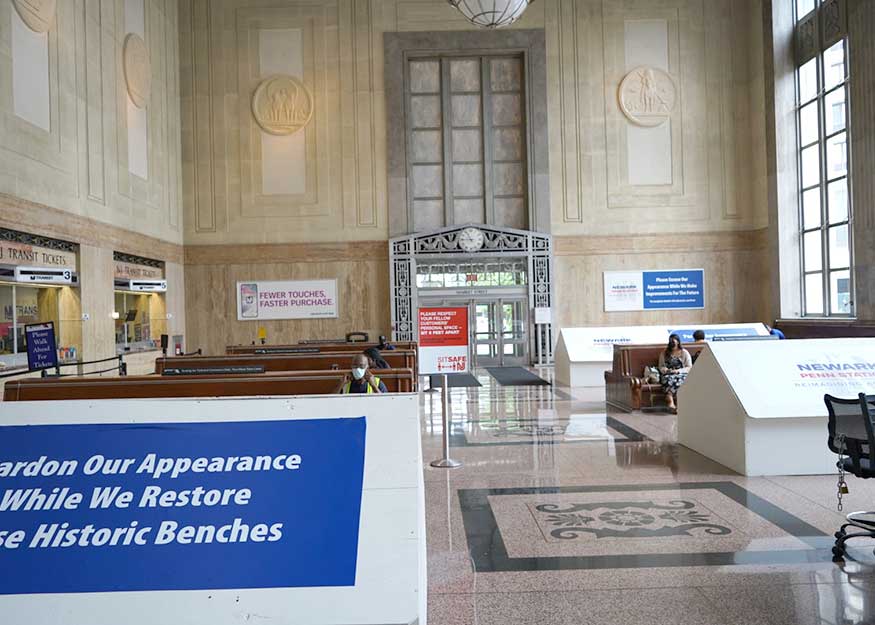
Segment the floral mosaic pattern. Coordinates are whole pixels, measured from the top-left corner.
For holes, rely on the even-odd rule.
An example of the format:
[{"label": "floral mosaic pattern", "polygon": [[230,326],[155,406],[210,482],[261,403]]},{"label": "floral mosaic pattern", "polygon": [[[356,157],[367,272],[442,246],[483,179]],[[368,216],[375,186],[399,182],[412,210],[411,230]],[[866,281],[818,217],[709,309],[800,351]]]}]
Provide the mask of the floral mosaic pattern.
[{"label": "floral mosaic pattern", "polygon": [[543,532],[556,539],[569,540],[589,535],[599,538],[631,538],[685,536],[727,535],[733,532],[730,528],[716,522],[712,512],[697,502],[686,500],[673,500],[663,504],[648,500],[585,503],[564,505],[547,503],[530,505],[531,510]]}]

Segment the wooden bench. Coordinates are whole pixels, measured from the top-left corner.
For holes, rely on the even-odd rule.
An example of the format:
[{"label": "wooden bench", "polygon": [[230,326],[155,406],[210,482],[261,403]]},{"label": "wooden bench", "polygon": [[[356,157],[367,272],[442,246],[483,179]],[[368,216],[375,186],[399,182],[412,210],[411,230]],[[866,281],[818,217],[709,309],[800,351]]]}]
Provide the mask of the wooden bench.
[{"label": "wooden bench", "polygon": [[[665,345],[614,345],[612,369],[604,373],[606,392],[606,403],[627,412],[641,409],[642,405],[652,406],[657,397],[665,399],[660,384],[646,384],[642,378],[645,366],[657,367],[660,352],[665,349]],[[705,344],[686,344],[682,345],[693,357],[702,350]]]},{"label": "wooden bench", "polygon": [[[374,342],[333,342],[335,343],[270,345],[238,345],[226,346],[226,354],[265,354],[321,353],[328,352],[360,352],[371,347],[379,348],[379,344]],[[393,350],[380,350],[384,357],[394,351],[405,350],[417,351],[417,342],[400,342],[391,344],[397,349]]]},{"label": "wooden bench", "polygon": [[[162,374],[166,368],[177,368],[186,369],[195,368],[242,367],[262,366],[265,372],[349,369],[352,357],[355,352],[332,352],[330,353],[281,354],[264,355],[258,354],[240,354],[220,356],[192,356],[160,357],[155,360],[155,373]],[[409,350],[393,350],[382,355],[391,368],[416,370],[416,352]]]},{"label": "wooden bench", "polygon": [[875,337],[875,321],[868,321],[844,319],[780,319],[775,322],[774,327],[782,331],[787,339],[838,338]]},{"label": "wooden bench", "polygon": [[[333,393],[340,381],[343,372],[333,371],[296,371],[291,372],[242,375],[176,376],[134,376],[107,378],[73,377],[67,378],[35,378],[15,380],[6,383],[3,401],[27,401],[89,399],[211,397],[304,395]],[[380,371],[380,377],[390,392],[413,392],[415,376],[411,369],[389,369]]]}]

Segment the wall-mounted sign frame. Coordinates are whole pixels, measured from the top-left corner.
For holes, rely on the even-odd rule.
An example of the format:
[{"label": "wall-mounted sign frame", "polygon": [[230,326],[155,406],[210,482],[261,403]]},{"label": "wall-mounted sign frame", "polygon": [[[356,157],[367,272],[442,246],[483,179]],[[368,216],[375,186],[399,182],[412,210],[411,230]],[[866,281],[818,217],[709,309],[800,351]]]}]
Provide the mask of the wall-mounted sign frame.
[{"label": "wall-mounted sign frame", "polygon": [[318,280],[274,281],[249,281],[236,283],[237,315],[238,321],[257,321],[283,319],[338,318],[337,283],[336,279]]},{"label": "wall-mounted sign frame", "polygon": [[54,323],[50,321],[41,323],[25,325],[25,335],[28,365],[29,371],[35,371],[54,368],[58,367],[58,354]]},{"label": "wall-mounted sign frame", "polygon": [[604,312],[662,310],[705,309],[704,290],[704,269],[671,269],[669,270],[643,270],[607,271],[603,273],[604,287]]}]

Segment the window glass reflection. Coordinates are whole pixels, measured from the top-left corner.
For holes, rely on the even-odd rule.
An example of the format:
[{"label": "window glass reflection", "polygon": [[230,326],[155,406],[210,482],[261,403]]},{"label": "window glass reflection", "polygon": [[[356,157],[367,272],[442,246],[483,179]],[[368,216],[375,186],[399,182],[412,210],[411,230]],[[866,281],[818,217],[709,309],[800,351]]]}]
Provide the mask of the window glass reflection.
[{"label": "window glass reflection", "polygon": [[831,312],[837,314],[849,314],[851,311],[850,286],[850,275],[848,270],[831,272],[830,277],[830,302]]},{"label": "window glass reflection", "polygon": [[824,90],[828,90],[844,81],[846,76],[845,71],[845,45],[844,41],[839,41],[824,52],[823,58],[824,68]]},{"label": "window glass reflection", "polygon": [[805,276],[805,313],[811,315],[823,314],[823,296],[822,273],[809,274]]}]

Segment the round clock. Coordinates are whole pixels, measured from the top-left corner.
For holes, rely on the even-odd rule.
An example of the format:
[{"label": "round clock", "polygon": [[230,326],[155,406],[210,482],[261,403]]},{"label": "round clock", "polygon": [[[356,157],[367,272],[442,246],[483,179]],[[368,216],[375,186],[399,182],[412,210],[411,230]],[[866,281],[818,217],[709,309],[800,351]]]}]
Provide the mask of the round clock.
[{"label": "round clock", "polygon": [[473,227],[469,227],[462,230],[459,235],[458,242],[460,248],[466,252],[474,252],[479,250],[483,247],[485,240],[484,233],[478,229]]}]

